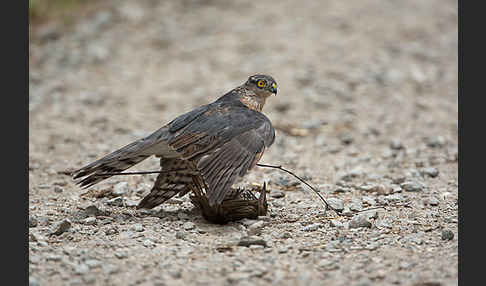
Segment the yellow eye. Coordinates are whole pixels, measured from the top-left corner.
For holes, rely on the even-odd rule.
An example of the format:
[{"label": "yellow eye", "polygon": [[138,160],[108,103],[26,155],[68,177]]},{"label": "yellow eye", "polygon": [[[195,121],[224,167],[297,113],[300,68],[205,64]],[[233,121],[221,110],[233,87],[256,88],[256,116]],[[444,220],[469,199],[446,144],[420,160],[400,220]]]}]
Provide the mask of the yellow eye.
[{"label": "yellow eye", "polygon": [[260,80],[257,82],[257,86],[260,88],[261,88],[265,86],[265,82],[262,80]]}]

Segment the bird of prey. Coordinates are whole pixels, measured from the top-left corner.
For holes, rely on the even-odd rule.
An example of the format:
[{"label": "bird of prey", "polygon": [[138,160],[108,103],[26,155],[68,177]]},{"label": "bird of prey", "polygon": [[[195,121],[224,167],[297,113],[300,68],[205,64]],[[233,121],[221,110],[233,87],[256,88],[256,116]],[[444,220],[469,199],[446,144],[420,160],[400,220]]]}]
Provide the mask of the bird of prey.
[{"label": "bird of prey", "polygon": [[[73,172],[74,179],[82,178],[76,183],[83,187],[89,187],[110,177],[110,173],[117,173],[129,168],[153,155],[160,158],[161,172],[150,192],[137,206],[137,208],[154,208],[176,195],[182,196],[192,191],[199,199],[203,198],[207,208],[217,208],[225,203],[223,201],[242,197],[242,192],[231,188],[237,178],[242,177],[257,164],[266,149],[274,143],[275,131],[270,121],[262,112],[266,100],[269,96],[277,94],[277,83],[270,75],[257,74],[249,77],[246,82],[223,95],[215,101],[179,116],[150,135],[129,144]],[[248,194],[243,196],[248,200]]]}]

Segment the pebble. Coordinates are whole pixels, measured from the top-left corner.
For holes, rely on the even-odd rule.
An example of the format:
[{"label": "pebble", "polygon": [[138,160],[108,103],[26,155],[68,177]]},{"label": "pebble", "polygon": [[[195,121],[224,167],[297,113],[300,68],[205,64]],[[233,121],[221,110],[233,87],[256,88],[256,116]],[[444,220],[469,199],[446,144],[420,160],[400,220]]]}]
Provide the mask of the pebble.
[{"label": "pebble", "polygon": [[363,202],[371,206],[377,205],[376,204],[376,200],[373,198],[369,196],[363,196],[362,199]]},{"label": "pebble", "polygon": [[313,223],[315,224],[311,224],[302,228],[302,232],[303,231],[309,232],[314,231],[320,228],[321,226],[321,224],[319,223]]},{"label": "pebble", "polygon": [[281,198],[285,197],[285,193],[281,191],[277,190],[272,190],[270,194],[271,197],[276,198]]},{"label": "pebble", "polygon": [[29,228],[32,227],[36,227],[38,224],[38,222],[36,218],[32,216],[29,216]]},{"label": "pebble", "polygon": [[116,196],[122,196],[126,194],[127,194],[128,190],[129,190],[127,182],[121,182],[117,184],[116,184],[113,188],[112,194]]},{"label": "pebble", "polygon": [[89,217],[85,219],[82,222],[87,225],[94,225],[96,222],[96,218],[94,217]]},{"label": "pebble", "polygon": [[439,175],[439,171],[435,168],[434,167],[431,167],[423,169],[421,173],[430,177],[433,178],[437,177]]},{"label": "pebble", "polygon": [[331,220],[330,221],[330,225],[333,227],[337,227],[341,228],[344,227],[344,224],[337,220],[333,219]]},{"label": "pebble", "polygon": [[54,187],[54,192],[57,193],[62,193],[63,191],[63,189],[61,187],[57,186]]},{"label": "pebble", "polygon": [[398,140],[397,139],[393,139],[390,144],[390,148],[394,150],[400,150],[404,148],[403,144]]},{"label": "pebble", "polygon": [[177,239],[185,239],[186,235],[187,234],[183,231],[177,231],[175,235]]},{"label": "pebble", "polygon": [[354,216],[353,217],[349,223],[349,228],[355,228],[364,227],[371,228],[372,224],[368,220],[368,216],[363,214],[359,214]]},{"label": "pebble", "polygon": [[248,247],[251,245],[261,245],[265,247],[267,246],[267,242],[261,238],[257,236],[246,236],[241,238],[237,245],[239,246],[243,246]]},{"label": "pebble", "polygon": [[349,209],[352,211],[358,211],[362,210],[363,207],[361,201],[355,201],[349,204]]},{"label": "pebble", "polygon": [[407,181],[403,183],[400,186],[402,189],[408,192],[417,192],[422,191],[425,187],[425,185],[421,183],[414,181]]},{"label": "pebble", "polygon": [[103,214],[104,213],[100,210],[94,205],[90,205],[84,209],[84,215],[89,216],[98,216]]},{"label": "pebble", "polygon": [[123,206],[123,198],[121,197],[117,197],[106,201],[106,204],[112,206],[116,206],[120,207]]},{"label": "pebble", "polygon": [[50,234],[53,235],[59,235],[69,230],[71,226],[71,223],[69,219],[65,219],[60,222],[56,224]]},{"label": "pebble", "polygon": [[186,230],[186,231],[194,229],[196,227],[194,223],[190,222],[185,222],[183,225],[184,230]]},{"label": "pebble", "polygon": [[84,264],[79,264],[74,267],[74,272],[77,274],[82,274],[80,275],[88,273],[89,269],[88,265]]},{"label": "pebble", "polygon": [[299,220],[300,218],[300,216],[296,214],[290,214],[286,216],[286,221],[289,222],[295,222]]},{"label": "pebble", "polygon": [[128,257],[128,254],[125,252],[120,251],[116,251],[114,254],[116,258],[117,257],[119,259],[123,259]]},{"label": "pebble", "polygon": [[88,260],[84,261],[85,265],[86,265],[91,269],[101,267],[102,263],[100,260],[94,259],[86,259]]},{"label": "pebble", "polygon": [[443,231],[442,229],[441,236],[442,240],[452,240],[454,238],[454,234],[451,230],[445,229]]},{"label": "pebble", "polygon": [[35,277],[29,277],[29,286],[39,286],[40,284]]},{"label": "pebble", "polygon": [[142,224],[137,223],[137,224],[132,225],[130,228],[130,230],[137,232],[143,232],[144,230],[144,228]]},{"label": "pebble", "polygon": [[260,234],[262,229],[264,226],[264,221],[258,221],[253,224],[249,226],[248,230],[248,234],[251,235],[255,235]]},{"label": "pebble", "polygon": [[343,200],[335,198],[328,198],[327,201],[330,206],[337,211],[342,211],[344,208],[344,204]]},{"label": "pebble", "polygon": [[439,200],[437,198],[433,197],[430,197],[425,200],[425,204],[427,204],[433,206],[437,206],[439,204]]},{"label": "pebble", "polygon": [[152,240],[148,239],[147,239],[143,241],[143,245],[146,247],[154,247],[155,245],[155,244]]}]

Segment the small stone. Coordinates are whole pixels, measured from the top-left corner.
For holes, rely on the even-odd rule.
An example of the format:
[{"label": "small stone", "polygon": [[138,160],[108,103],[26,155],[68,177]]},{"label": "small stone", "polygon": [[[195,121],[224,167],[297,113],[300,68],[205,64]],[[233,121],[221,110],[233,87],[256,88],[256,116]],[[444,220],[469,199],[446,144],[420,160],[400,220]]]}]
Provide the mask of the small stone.
[{"label": "small stone", "polygon": [[128,207],[134,207],[138,205],[138,202],[134,201],[135,200],[125,199],[125,206]]},{"label": "small stone", "polygon": [[441,236],[442,240],[452,240],[454,238],[454,234],[451,230],[445,229],[443,230],[442,231]]},{"label": "small stone", "polygon": [[258,221],[253,224],[249,226],[248,230],[248,234],[251,235],[255,235],[260,234],[262,229],[264,225],[264,221]]},{"label": "small stone", "polygon": [[106,264],[108,265],[102,265],[103,271],[106,273],[104,274],[112,275],[110,274],[115,274],[120,272],[120,270],[119,266],[114,265],[110,264]]},{"label": "small stone", "polygon": [[48,255],[46,258],[47,261],[61,261],[61,256],[57,255]]},{"label": "small stone", "polygon": [[87,259],[84,263],[91,269],[101,267],[102,263],[100,260],[94,259]]},{"label": "small stone", "polygon": [[330,219],[330,224],[332,227],[336,227],[340,228],[344,227],[344,224],[337,220],[332,219],[331,221]]},{"label": "small stone", "polygon": [[320,228],[321,226],[321,224],[319,223],[314,223],[316,224],[311,224],[302,228],[302,232],[303,231],[309,232],[314,231]]},{"label": "small stone", "polygon": [[425,203],[431,206],[437,206],[439,204],[439,200],[438,199],[434,197],[429,197],[431,198],[426,199]]},{"label": "small stone", "polygon": [[148,239],[147,239],[143,241],[143,245],[146,247],[154,247],[155,245],[155,244],[152,240]]},{"label": "small stone", "polygon": [[121,196],[125,195],[128,191],[129,190],[128,183],[126,182],[120,182],[113,187],[113,192],[112,190],[113,195],[117,196]]},{"label": "small stone", "polygon": [[127,253],[119,251],[117,251],[114,253],[115,257],[117,257],[119,259],[123,259],[128,257]]},{"label": "small stone", "polygon": [[372,224],[368,220],[367,216],[362,214],[360,214],[353,216],[353,217],[349,223],[349,228],[355,228],[364,227],[371,228]]},{"label": "small stone", "polygon": [[362,210],[363,207],[361,201],[355,201],[349,204],[349,209],[352,211],[358,211]]},{"label": "small stone", "polygon": [[394,150],[400,150],[404,148],[403,144],[398,140],[397,139],[393,139],[390,144],[390,148]]},{"label": "small stone", "polygon": [[59,235],[69,230],[71,226],[71,223],[69,219],[65,219],[58,223],[57,223],[53,229],[50,234],[53,235]]},{"label": "small stone", "polygon": [[142,224],[137,223],[137,224],[132,225],[130,228],[130,230],[137,232],[143,232],[144,230],[144,228]]},{"label": "small stone", "polygon": [[188,231],[194,229],[196,227],[194,223],[190,222],[187,222],[183,224],[183,226],[184,230]]},{"label": "small stone", "polygon": [[328,198],[327,201],[330,206],[335,210],[338,211],[342,211],[344,208],[344,204],[343,200],[335,198]]},{"label": "small stone", "polygon": [[38,224],[38,222],[36,218],[32,216],[29,216],[29,228],[32,227],[36,227]]},{"label": "small stone", "polygon": [[290,214],[286,216],[286,221],[289,222],[295,222],[299,220],[300,218],[300,216],[296,214]]},{"label": "small stone", "polygon": [[376,204],[376,200],[374,198],[367,196],[363,196],[362,199],[363,202],[371,206],[377,205]]},{"label": "small stone", "polygon": [[31,277],[29,274],[30,278],[29,276],[29,286],[39,286],[40,284],[35,277]]},{"label": "small stone", "polygon": [[426,168],[422,170],[422,174],[426,175],[432,178],[434,178],[438,176],[439,175],[439,171],[436,168],[432,167],[428,167],[430,168]]},{"label": "small stone", "polygon": [[438,137],[432,138],[428,137],[424,138],[425,144],[426,142],[427,147],[432,148],[439,148],[444,146],[445,145],[445,141],[444,137],[440,136],[436,136]]},{"label": "small stone", "polygon": [[96,218],[94,217],[89,217],[85,219],[82,222],[87,225],[94,225],[96,222]]},{"label": "small stone", "polygon": [[54,192],[57,193],[62,193],[63,191],[63,189],[61,187],[57,186],[54,187]]},{"label": "small stone", "polygon": [[179,212],[178,214],[177,212],[177,217],[181,220],[187,220],[189,219],[189,215],[183,212]]},{"label": "small stone", "polygon": [[413,181],[407,181],[403,183],[400,186],[402,189],[408,192],[417,192],[421,191],[426,187],[421,183]]},{"label": "small stone", "polygon": [[238,243],[238,246],[243,246],[248,247],[251,245],[261,245],[265,247],[267,246],[267,245],[266,241],[259,237],[255,236],[245,236],[247,237],[242,237]]},{"label": "small stone", "polygon": [[74,267],[74,272],[77,274],[85,274],[89,272],[89,267],[85,264],[79,264]]},{"label": "small stone", "polygon": [[272,190],[270,194],[271,197],[276,198],[281,198],[285,197],[285,193],[281,191],[277,190]]},{"label": "small stone", "polygon": [[283,254],[283,253],[287,253],[288,251],[288,247],[284,246],[283,246],[278,249],[278,253]]},{"label": "small stone", "polygon": [[123,206],[123,198],[121,197],[117,197],[106,201],[106,204],[112,206],[116,206],[120,207]]},{"label": "small stone", "polygon": [[98,216],[103,214],[104,213],[100,210],[94,205],[90,205],[84,209],[84,214],[87,216]]},{"label": "small stone", "polygon": [[177,239],[185,239],[186,235],[186,233],[182,231],[177,231],[175,235]]},{"label": "small stone", "polygon": [[353,214],[353,213],[348,206],[345,206],[342,212],[341,213],[342,215],[351,217]]}]

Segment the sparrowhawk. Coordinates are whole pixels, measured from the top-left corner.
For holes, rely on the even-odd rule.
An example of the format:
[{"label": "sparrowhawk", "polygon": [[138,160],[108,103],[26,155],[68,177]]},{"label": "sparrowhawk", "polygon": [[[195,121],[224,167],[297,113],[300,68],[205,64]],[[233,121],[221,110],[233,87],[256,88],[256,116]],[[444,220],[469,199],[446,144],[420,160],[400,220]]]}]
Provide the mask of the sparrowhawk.
[{"label": "sparrowhawk", "polygon": [[223,95],[215,101],[179,116],[153,133],[109,154],[104,157],[73,172],[74,179],[83,178],[76,183],[84,187],[89,187],[110,177],[109,173],[121,172],[154,155],[160,158],[161,171],[169,171],[159,174],[153,187],[148,195],[138,204],[137,208],[154,208],[177,194],[182,196],[191,191],[206,201],[207,207],[216,209],[230,199],[248,197],[237,190],[231,188],[238,177],[242,177],[257,164],[266,149],[274,143],[275,131],[270,121],[262,112],[266,100],[269,96],[277,94],[277,85],[272,76],[259,74],[250,76],[246,82]]}]

